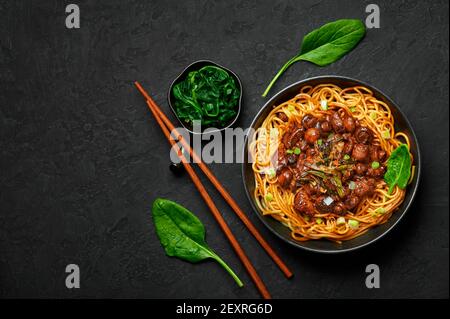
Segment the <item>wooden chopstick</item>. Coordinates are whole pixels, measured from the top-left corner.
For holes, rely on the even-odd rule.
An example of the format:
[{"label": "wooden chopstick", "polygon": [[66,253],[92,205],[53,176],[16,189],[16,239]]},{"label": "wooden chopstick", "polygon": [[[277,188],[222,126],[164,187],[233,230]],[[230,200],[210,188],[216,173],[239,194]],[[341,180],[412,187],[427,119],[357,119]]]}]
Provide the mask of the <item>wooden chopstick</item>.
[{"label": "wooden chopstick", "polygon": [[150,102],[147,101],[148,106],[163,132],[166,138],[172,146],[182,162],[185,168],[196,187],[210,209],[213,215],[216,220],[237,254],[262,296],[266,299],[270,299],[271,297],[265,285],[240,245],[219,211],[215,204],[193,169],[188,162],[176,142],[170,137],[170,133],[159,116],[156,110],[154,110]]},{"label": "wooden chopstick", "polygon": [[286,265],[266,241],[229,193],[223,186],[209,169],[207,166],[183,138],[182,136],[149,95],[136,80],[135,85],[148,102],[150,107],[154,109],[167,127],[172,132],[172,136],[175,134],[174,138],[180,142],[185,150],[189,151],[192,159],[198,164],[200,168],[219,192],[255,238],[288,279],[293,276],[293,274]]}]

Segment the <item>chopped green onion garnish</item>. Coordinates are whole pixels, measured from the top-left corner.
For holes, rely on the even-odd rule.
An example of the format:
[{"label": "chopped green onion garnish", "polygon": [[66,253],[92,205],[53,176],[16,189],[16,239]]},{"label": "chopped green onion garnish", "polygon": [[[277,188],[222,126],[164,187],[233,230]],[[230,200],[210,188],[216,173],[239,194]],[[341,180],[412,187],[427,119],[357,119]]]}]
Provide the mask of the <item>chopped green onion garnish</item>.
[{"label": "chopped green onion garnish", "polygon": [[374,161],[371,163],[371,167],[374,169],[378,169],[380,167],[380,163],[376,161]]},{"label": "chopped green onion garnish", "polygon": [[301,149],[297,147],[295,148],[294,148],[293,152],[295,153],[293,154],[299,155],[301,153]]},{"label": "chopped green onion garnish", "polygon": [[315,170],[309,170],[305,172],[308,174],[309,174],[320,177],[320,178],[325,179],[326,177],[325,173],[323,171]]},{"label": "chopped green onion garnish", "polygon": [[323,143],[322,139],[318,139],[317,142],[317,143],[320,147]]},{"label": "chopped green onion garnish", "polygon": [[271,178],[275,177],[276,174],[274,168],[270,168],[266,170],[268,171],[267,172],[266,174]]},{"label": "chopped green onion garnish", "polygon": [[374,211],[378,214],[382,214],[381,215],[385,213],[386,212],[385,208],[381,207],[378,208]]},{"label": "chopped green onion garnish", "polygon": [[334,175],[333,178],[334,184],[336,187],[336,191],[337,189],[338,194],[341,198],[345,196],[344,191],[342,186],[342,182],[339,176],[338,175]]},{"label": "chopped green onion garnish", "polygon": [[356,107],[351,107],[350,110],[351,112],[355,112],[356,111]]},{"label": "chopped green onion garnish", "polygon": [[386,130],[382,132],[382,137],[385,139],[389,139],[391,138],[390,133],[388,130]]},{"label": "chopped green onion garnish", "polygon": [[287,152],[285,153],[289,154],[293,154],[295,152],[293,150],[289,149],[285,151]]},{"label": "chopped green onion garnish", "polygon": [[324,110],[328,110],[328,104],[327,100],[321,100],[320,105],[321,103],[321,109]]},{"label": "chopped green onion garnish", "polygon": [[378,117],[377,116],[376,112],[371,112],[370,114],[370,118],[374,120]]},{"label": "chopped green onion garnish", "polygon": [[288,108],[289,111],[291,112],[295,111],[295,107],[293,105],[289,105]]},{"label": "chopped green onion garnish", "polygon": [[350,159],[350,155],[346,154],[345,154],[343,158],[343,159],[347,161],[348,160]]},{"label": "chopped green onion garnish", "polygon": [[272,201],[273,199],[273,195],[270,193],[268,193],[265,195],[265,199],[268,201]]},{"label": "chopped green onion garnish", "polygon": [[334,137],[334,135],[335,134],[331,133],[328,135],[328,139],[330,139]]},{"label": "chopped green onion garnish", "polygon": [[322,224],[323,222],[324,221],[320,218],[316,218],[316,223],[318,224]]},{"label": "chopped green onion garnish", "polygon": [[337,225],[342,225],[346,223],[346,221],[344,217],[339,217],[336,222]]},{"label": "chopped green onion garnish", "polygon": [[350,181],[349,185],[349,189],[354,190],[356,187],[356,183],[354,181]]},{"label": "chopped green onion garnish", "polygon": [[353,229],[355,229],[359,227],[359,221],[351,219],[351,220],[348,221],[348,225]]}]

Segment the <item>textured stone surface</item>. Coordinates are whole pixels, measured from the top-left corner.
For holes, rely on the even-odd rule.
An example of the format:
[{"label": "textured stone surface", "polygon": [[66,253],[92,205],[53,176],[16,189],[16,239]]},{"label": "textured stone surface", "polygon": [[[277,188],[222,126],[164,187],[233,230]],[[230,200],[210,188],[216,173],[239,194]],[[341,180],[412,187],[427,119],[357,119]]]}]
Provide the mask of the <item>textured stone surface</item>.
[{"label": "textured stone surface", "polygon": [[[9,1],[0,2],[0,212],[0,297],[36,297],[251,298],[260,296],[187,176],[175,178],[168,169],[168,146],[132,82],[139,79],[168,113],[165,95],[171,81],[188,63],[205,57],[227,66],[240,75],[245,90],[243,108],[238,125],[246,128],[264,101],[260,96],[265,86],[279,67],[297,51],[302,35],[328,21],[344,17],[365,19],[365,7],[370,1],[150,1],[75,1],[81,7],[81,30],[65,29],[64,1]],[[448,297],[448,228],[448,147],[449,143],[448,78],[448,1],[383,1],[375,2],[381,7],[381,30],[371,29],[358,48],[336,63],[323,69],[304,62],[296,64],[276,84],[271,94],[297,80],[321,74],[347,75],[372,83],[394,99],[410,119],[421,143],[423,158],[423,179],[413,208],[393,232],[372,246],[355,253],[336,256],[317,255],[296,249],[275,238],[259,221],[252,212],[243,190],[239,164],[211,165],[212,169],[268,240],[295,272],[293,280],[287,281],[214,190],[211,194],[249,255],[274,297],[305,298],[364,297],[371,298],[411,297]],[[195,212],[207,226],[207,241],[236,271],[247,284],[240,290],[223,269],[213,262],[194,265],[166,257],[155,235],[149,210],[154,197],[166,197],[177,201]],[[81,290],[65,289],[65,265],[75,263],[81,267]],[[375,263],[381,267],[381,289],[365,289],[365,265]]]}]

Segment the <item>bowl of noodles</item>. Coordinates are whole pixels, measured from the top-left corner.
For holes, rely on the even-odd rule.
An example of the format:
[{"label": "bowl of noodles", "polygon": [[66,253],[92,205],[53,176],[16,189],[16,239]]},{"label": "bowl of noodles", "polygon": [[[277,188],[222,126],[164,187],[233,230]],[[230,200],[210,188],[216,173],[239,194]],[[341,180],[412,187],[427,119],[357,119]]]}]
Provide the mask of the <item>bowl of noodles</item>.
[{"label": "bowl of noodles", "polygon": [[245,189],[250,202],[258,216],[273,233],[292,245],[315,252],[330,253],[346,252],[366,246],[384,236],[399,222],[411,205],[417,189],[420,176],[420,155],[418,142],[410,123],[397,105],[377,88],[355,79],[339,76],[319,76],[294,83],[273,96],[261,109],[252,122],[244,144],[244,157],[242,172]]}]

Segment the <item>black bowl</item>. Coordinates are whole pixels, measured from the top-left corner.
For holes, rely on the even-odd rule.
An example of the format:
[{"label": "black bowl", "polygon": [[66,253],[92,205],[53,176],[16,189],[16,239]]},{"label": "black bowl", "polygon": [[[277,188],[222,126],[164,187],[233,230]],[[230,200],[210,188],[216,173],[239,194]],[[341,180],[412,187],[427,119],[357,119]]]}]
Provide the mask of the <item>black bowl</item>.
[{"label": "black bowl", "polygon": [[254,119],[250,127],[254,129],[258,128],[274,107],[294,97],[299,92],[301,87],[307,85],[313,86],[326,83],[334,84],[344,88],[359,85],[365,86],[371,90],[376,98],[386,103],[390,108],[395,119],[395,127],[396,131],[401,131],[409,136],[411,144],[411,152],[414,157],[415,173],[412,183],[407,188],[405,199],[399,208],[386,223],[375,227],[359,237],[338,244],[325,239],[319,240],[312,240],[304,242],[295,241],[291,236],[289,228],[269,216],[263,216],[255,203],[254,196],[254,187],[255,187],[253,170],[248,160],[248,143],[250,136],[247,136],[244,145],[244,159],[242,169],[243,181],[247,196],[253,208],[258,216],[267,227],[276,235],[285,241],[297,247],[314,252],[327,253],[337,253],[346,252],[358,249],[368,245],[379,239],[389,232],[402,218],[410,207],[417,190],[421,172],[421,160],[418,142],[415,134],[410,123],[397,105],[389,98],[379,90],[373,86],[355,79],[339,76],[320,76],[303,80],[293,84],[284,89],[275,95],[263,106]]},{"label": "black bowl", "polygon": [[[194,134],[202,133],[205,129],[209,128],[208,133],[211,133],[224,130],[234,124],[239,116],[241,108],[242,99],[243,93],[242,84],[237,74],[225,67],[214,62],[207,60],[199,60],[188,65],[175,79],[172,83],[169,88],[168,97],[168,103],[172,111],[178,120],[185,129]],[[208,127],[202,127],[202,132],[194,132],[192,125],[188,125],[181,120],[178,116],[175,110],[174,105],[174,97],[172,93],[172,89],[174,85],[181,81],[185,79],[189,72],[198,70],[207,65],[215,66],[223,69],[229,73],[233,77],[237,83],[240,90],[240,95],[239,99],[237,112],[234,118],[231,119],[225,126],[218,128],[214,130]]]}]

